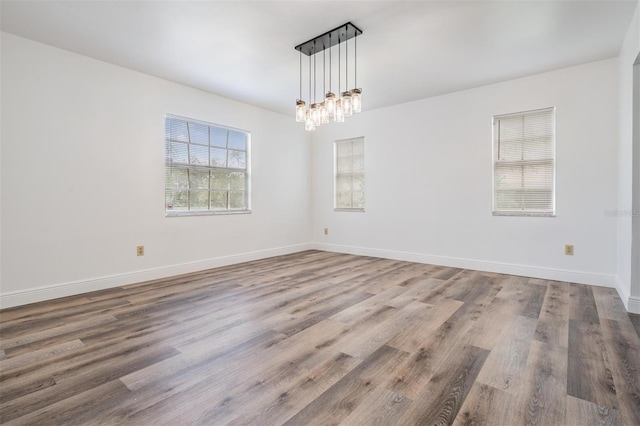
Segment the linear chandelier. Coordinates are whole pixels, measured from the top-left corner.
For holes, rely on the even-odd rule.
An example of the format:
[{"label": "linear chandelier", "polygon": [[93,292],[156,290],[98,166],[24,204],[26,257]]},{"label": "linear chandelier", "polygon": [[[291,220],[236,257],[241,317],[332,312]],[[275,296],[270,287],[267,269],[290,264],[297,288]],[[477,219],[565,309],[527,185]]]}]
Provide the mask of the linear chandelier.
[{"label": "linear chandelier", "polygon": [[[299,82],[300,88],[299,97],[296,102],[296,122],[305,122],[305,130],[314,131],[318,126],[331,122],[344,122],[346,117],[361,112],[362,104],[362,89],[357,87],[357,36],[362,34],[362,31],[350,22],[340,26],[295,47],[300,53],[300,78]],[[307,101],[303,100],[303,64],[302,53],[309,57],[308,71],[309,76]],[[354,48],[354,68],[353,72],[354,80],[354,88],[349,90],[349,40],[353,38]],[[339,98],[333,92],[334,70],[332,58],[334,50],[337,50],[338,65],[337,70],[338,90]],[[322,86],[321,96],[316,97],[318,90],[318,65],[317,56],[322,52],[322,60],[320,77]],[[328,63],[329,68],[328,75],[328,91],[326,91],[327,75],[327,49],[329,58]],[[342,59],[344,49],[344,91],[342,91],[343,60]]]}]

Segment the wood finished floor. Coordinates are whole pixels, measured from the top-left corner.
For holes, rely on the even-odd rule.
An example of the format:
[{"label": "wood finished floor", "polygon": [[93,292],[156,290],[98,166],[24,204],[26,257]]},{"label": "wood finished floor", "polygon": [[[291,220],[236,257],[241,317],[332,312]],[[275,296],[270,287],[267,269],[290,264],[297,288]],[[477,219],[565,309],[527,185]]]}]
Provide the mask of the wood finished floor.
[{"label": "wood finished floor", "polygon": [[605,288],[382,259],[314,251],[309,251],[0,311],[0,421],[6,425],[91,424],[173,425],[178,424],[397,425],[640,425],[640,339],[615,290]]}]

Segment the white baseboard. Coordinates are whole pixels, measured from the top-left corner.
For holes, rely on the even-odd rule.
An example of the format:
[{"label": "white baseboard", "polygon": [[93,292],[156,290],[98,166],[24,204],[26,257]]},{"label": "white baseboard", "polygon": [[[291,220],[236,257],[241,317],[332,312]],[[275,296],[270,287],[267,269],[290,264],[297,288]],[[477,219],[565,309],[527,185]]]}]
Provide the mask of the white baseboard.
[{"label": "white baseboard", "polygon": [[628,299],[627,309],[629,313],[640,314],[640,297],[636,297],[630,296]]},{"label": "white baseboard", "polygon": [[551,280],[585,284],[607,287],[616,288],[616,277],[612,275],[599,274],[549,268],[484,261],[461,258],[439,256],[417,253],[349,246],[330,244],[316,243],[312,247],[319,250],[335,252],[386,258],[391,259],[461,268],[529,277]]},{"label": "white baseboard", "polygon": [[615,287],[627,311],[631,312],[629,309],[629,296],[624,288],[618,280]]},{"label": "white baseboard", "polygon": [[640,314],[640,298],[634,296],[630,296],[619,281],[615,287],[626,308],[628,312],[636,314]]},{"label": "white baseboard", "polygon": [[7,308],[89,292],[157,279],[250,261],[312,249],[312,243],[301,244],[256,251],[174,265],[107,276],[72,282],[50,285],[26,290],[0,294],[0,308]]},{"label": "white baseboard", "polygon": [[616,288],[628,311],[640,314],[640,298],[627,295],[617,283],[615,276],[502,263],[388,250],[320,243],[301,244],[238,254],[168,266],[90,279],[44,286],[26,290],[0,294],[0,308],[7,308],[100,290],[224,266],[312,249],[400,260],[515,275]]}]

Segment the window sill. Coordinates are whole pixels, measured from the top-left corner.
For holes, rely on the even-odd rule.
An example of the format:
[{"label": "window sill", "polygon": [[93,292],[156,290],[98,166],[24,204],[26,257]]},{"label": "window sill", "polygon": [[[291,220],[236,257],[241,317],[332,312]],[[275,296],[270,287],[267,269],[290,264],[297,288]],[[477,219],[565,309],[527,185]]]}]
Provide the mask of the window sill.
[{"label": "window sill", "polygon": [[556,214],[551,212],[509,212],[496,211],[492,212],[492,216],[506,216],[527,217],[556,217]]},{"label": "window sill", "polygon": [[250,214],[253,212],[250,210],[230,210],[228,211],[170,211],[172,212],[166,211],[165,213],[165,217],[177,217],[200,216],[214,216],[235,215]]},{"label": "window sill", "polygon": [[334,208],[334,212],[365,212],[365,209],[363,208]]}]

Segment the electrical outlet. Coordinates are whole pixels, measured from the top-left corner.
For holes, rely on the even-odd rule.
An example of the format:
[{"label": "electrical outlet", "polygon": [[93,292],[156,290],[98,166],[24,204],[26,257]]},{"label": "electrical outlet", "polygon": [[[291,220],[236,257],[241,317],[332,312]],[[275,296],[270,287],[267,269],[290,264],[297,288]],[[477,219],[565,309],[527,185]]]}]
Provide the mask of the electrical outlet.
[{"label": "electrical outlet", "polygon": [[565,255],[569,255],[573,256],[574,254],[574,246],[572,245],[567,244],[566,246],[565,244]]},{"label": "electrical outlet", "polygon": [[144,256],[144,246],[142,245],[138,246],[137,247],[137,256]]},{"label": "electrical outlet", "polygon": [[329,232],[328,228],[324,228],[324,235],[328,235],[329,233]]}]

